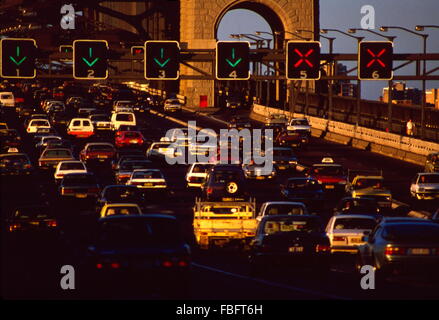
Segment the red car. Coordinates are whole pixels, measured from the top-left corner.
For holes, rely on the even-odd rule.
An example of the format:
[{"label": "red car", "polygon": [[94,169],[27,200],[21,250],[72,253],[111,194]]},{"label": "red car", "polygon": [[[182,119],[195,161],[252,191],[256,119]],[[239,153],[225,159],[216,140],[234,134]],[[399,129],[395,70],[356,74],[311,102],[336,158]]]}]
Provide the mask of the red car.
[{"label": "red car", "polygon": [[121,147],[138,146],[143,146],[145,142],[145,140],[141,132],[137,131],[117,131],[115,137],[115,143],[116,147],[121,148]]},{"label": "red car", "polygon": [[309,140],[308,135],[301,132],[296,131],[292,130],[282,130],[277,136],[274,143],[280,146],[293,147],[301,147],[307,144]]},{"label": "red car", "polygon": [[111,143],[87,143],[84,148],[80,153],[80,160],[88,163],[92,161],[98,162],[102,162],[109,161],[113,160],[116,154],[116,151],[114,147]]},{"label": "red car", "polygon": [[324,158],[328,160],[318,164],[313,164],[311,168],[308,175],[318,181],[318,183],[322,185],[325,191],[333,191],[344,192],[347,181],[347,177],[344,168],[340,165],[333,162],[329,161],[330,158]]}]

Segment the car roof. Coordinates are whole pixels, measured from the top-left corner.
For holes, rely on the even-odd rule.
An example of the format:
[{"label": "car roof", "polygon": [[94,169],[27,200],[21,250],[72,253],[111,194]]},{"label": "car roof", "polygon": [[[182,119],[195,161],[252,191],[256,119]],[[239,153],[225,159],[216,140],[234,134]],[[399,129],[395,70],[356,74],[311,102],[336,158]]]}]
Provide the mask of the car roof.
[{"label": "car roof", "polygon": [[341,219],[358,218],[363,219],[376,220],[376,217],[374,217],[371,215],[362,215],[351,214],[347,215],[340,215],[332,216],[336,219]]},{"label": "car roof", "polygon": [[304,206],[306,205],[302,202],[285,201],[270,201],[262,203],[268,205],[276,204],[280,204],[280,205],[284,204],[297,205]]},{"label": "car roof", "polygon": [[173,216],[161,214],[153,214],[147,213],[149,214],[131,215],[115,215],[109,216],[99,219],[100,223],[102,223],[106,221],[132,219],[132,220],[137,219],[152,219],[150,220],[157,219],[166,219],[176,221],[178,220]]},{"label": "car roof", "polygon": [[110,203],[112,204],[107,204],[102,208],[107,208],[124,207],[135,207],[140,208],[138,204],[134,203]]},{"label": "car roof", "polygon": [[136,169],[132,172],[134,173],[139,172],[145,172],[150,171],[161,172],[161,170],[160,169],[152,168],[150,169]]},{"label": "car roof", "polygon": [[272,220],[279,220],[287,218],[292,219],[304,220],[305,219],[312,219],[321,220],[321,217],[317,215],[314,215],[308,214],[306,215],[267,215],[262,218],[261,221]]},{"label": "car roof", "polygon": [[85,147],[100,145],[104,145],[114,147],[114,145],[110,143],[106,142],[89,142],[91,143],[87,143]]}]

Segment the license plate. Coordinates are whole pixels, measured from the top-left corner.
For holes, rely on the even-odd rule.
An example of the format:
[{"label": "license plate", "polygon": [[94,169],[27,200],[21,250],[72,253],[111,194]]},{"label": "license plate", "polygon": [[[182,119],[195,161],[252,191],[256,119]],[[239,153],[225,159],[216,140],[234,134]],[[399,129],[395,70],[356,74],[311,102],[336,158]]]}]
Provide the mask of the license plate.
[{"label": "license plate", "polygon": [[336,187],[333,185],[326,185],[325,188],[328,189],[333,189]]},{"label": "license plate", "polygon": [[278,166],[278,168],[282,170],[287,168],[285,167],[287,166]]},{"label": "license plate", "polygon": [[358,243],[362,242],[361,239],[362,238],[354,238],[350,239],[350,242],[353,243]]},{"label": "license plate", "polygon": [[76,198],[86,198],[87,196],[87,194],[76,194],[76,196],[75,194]]},{"label": "license plate", "polygon": [[130,143],[137,143],[137,140],[130,140]]},{"label": "license plate", "polygon": [[430,249],[426,248],[415,248],[411,249],[411,254],[418,255],[429,255],[430,253]]},{"label": "license plate", "polygon": [[262,176],[257,176],[256,179],[262,180],[265,178]]},{"label": "license plate", "polygon": [[147,186],[153,186],[153,183],[145,183],[142,185]]},{"label": "license plate", "polygon": [[100,159],[105,159],[109,157],[105,155],[104,155],[98,155],[99,160]]},{"label": "license plate", "polygon": [[303,252],[304,250],[304,248],[302,247],[290,247],[289,250],[289,252],[294,253]]}]

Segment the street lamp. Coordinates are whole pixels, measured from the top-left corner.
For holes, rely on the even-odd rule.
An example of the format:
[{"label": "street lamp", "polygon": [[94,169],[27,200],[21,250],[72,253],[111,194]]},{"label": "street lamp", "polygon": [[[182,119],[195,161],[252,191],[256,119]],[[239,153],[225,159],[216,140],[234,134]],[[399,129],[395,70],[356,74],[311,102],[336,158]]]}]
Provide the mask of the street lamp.
[{"label": "street lamp", "polygon": [[349,30],[348,28],[348,33],[353,34],[354,34],[358,31],[363,31],[368,32],[375,35],[385,38],[389,41],[393,42],[396,37],[397,36],[386,36],[375,31],[368,29],[354,28],[350,28]]},{"label": "street lamp", "polygon": [[416,31],[424,31],[425,28],[430,28],[439,29],[439,25],[417,25],[415,28]]},{"label": "street lamp", "polygon": [[[420,136],[422,140],[424,138],[425,114],[426,96],[425,98],[426,92],[426,82],[425,78],[426,74],[426,60],[424,57],[423,66],[423,74],[424,78],[422,80],[422,89],[421,112],[421,126]],[[428,34],[424,34],[412,31],[412,30],[403,27],[395,26],[382,26],[379,31],[386,32],[390,29],[395,29],[402,30],[423,38],[423,52],[424,56],[426,55],[427,47],[427,42]],[[421,29],[423,29],[422,26],[417,26]]]},{"label": "street lamp", "polygon": [[[361,80],[357,79],[357,104],[356,109],[357,107],[356,114],[356,127],[358,127],[359,123],[360,114],[361,98]],[[347,36],[356,39],[358,44],[365,38],[363,37],[358,37],[337,29],[322,29],[321,28],[320,33],[325,34],[332,31],[332,32],[336,32]],[[332,80],[329,81],[329,86],[330,88],[329,93],[328,120],[331,120],[332,116]]]}]

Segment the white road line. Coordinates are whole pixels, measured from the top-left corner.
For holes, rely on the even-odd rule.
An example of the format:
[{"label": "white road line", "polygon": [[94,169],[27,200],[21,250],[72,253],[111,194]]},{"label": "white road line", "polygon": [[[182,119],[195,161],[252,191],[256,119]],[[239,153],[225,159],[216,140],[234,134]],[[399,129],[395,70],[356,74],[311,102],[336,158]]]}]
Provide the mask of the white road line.
[{"label": "white road line", "polygon": [[236,278],[252,281],[262,284],[270,286],[284,289],[296,292],[305,293],[305,294],[317,296],[321,298],[323,297],[331,299],[342,300],[353,300],[348,298],[317,291],[307,289],[278,283],[257,278],[255,278],[226,271],[208,266],[203,265],[193,262],[192,265],[199,268],[222,274]]}]

